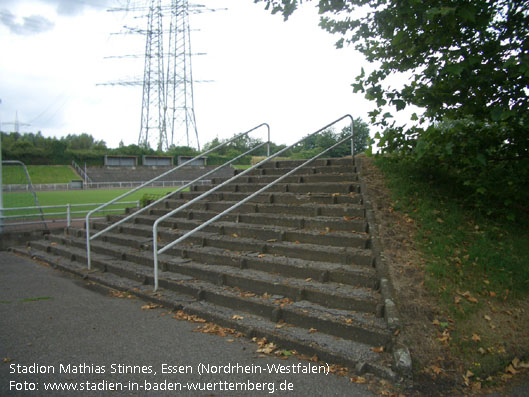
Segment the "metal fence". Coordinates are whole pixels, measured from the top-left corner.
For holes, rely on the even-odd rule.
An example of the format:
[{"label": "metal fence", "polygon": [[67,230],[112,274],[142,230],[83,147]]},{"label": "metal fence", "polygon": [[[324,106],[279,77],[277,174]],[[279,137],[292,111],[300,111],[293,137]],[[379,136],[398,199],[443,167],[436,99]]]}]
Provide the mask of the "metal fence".
[{"label": "metal fence", "polygon": [[[108,189],[131,188],[139,186],[145,183],[140,181],[132,181],[130,182],[90,182],[82,185],[84,189]],[[79,187],[66,183],[59,183],[55,184],[32,184],[34,190],[43,191],[55,191],[76,190],[80,190]],[[180,186],[187,184],[190,181],[155,181],[145,187],[163,187],[161,188]],[[4,192],[17,192],[30,191],[31,186],[27,184],[8,184],[3,186]],[[201,180],[196,183],[205,185],[211,183],[211,180]]]},{"label": "metal fence", "polygon": [[[83,215],[87,214],[92,208],[100,206],[103,203],[88,203],[84,204],[71,204],[47,206],[42,206],[7,208],[3,208],[3,214],[0,218],[0,224],[2,224],[3,228],[36,224],[48,223],[60,221],[66,221],[67,228],[71,226],[72,221],[76,219],[80,220],[84,219]],[[133,205],[137,208],[140,208],[140,200],[136,201],[126,201],[113,203],[114,206],[124,206]],[[123,212],[125,208],[115,208],[113,209],[104,209],[100,213]],[[45,212],[41,214],[40,210],[49,210],[52,209],[65,209],[61,212]],[[25,211],[21,214],[5,215],[7,212],[16,212]],[[54,218],[50,220],[40,219],[42,220],[34,220],[36,217],[42,217]],[[78,208],[83,208],[83,210],[75,210]]]}]

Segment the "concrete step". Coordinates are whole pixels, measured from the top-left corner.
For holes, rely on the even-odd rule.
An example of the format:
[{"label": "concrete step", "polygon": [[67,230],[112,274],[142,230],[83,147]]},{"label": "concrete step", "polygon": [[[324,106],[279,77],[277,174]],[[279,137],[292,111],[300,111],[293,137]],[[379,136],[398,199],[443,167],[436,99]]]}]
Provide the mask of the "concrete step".
[{"label": "concrete step", "polygon": [[[337,308],[332,309],[306,299],[295,300],[283,293],[289,291],[267,292],[255,292],[241,288],[233,288],[228,285],[195,278],[188,275],[171,271],[161,271],[159,281],[160,287],[228,308],[236,308],[241,312],[258,315],[274,322],[282,321],[303,328],[314,328],[324,333],[342,338],[355,340],[369,345],[390,347],[391,335],[382,319],[375,317],[375,313],[369,313]],[[142,285],[153,285],[152,268],[133,263],[128,254],[125,260],[114,258],[106,254],[92,252],[92,265],[103,271],[138,282]],[[86,252],[70,245],[54,244],[50,242],[38,241],[31,244],[32,255],[47,254],[56,256],[51,263],[63,263],[67,260],[86,263]],[[178,266],[179,259],[169,258],[174,265]]]},{"label": "concrete step", "polygon": [[[279,183],[267,189],[266,192],[272,192],[270,193],[281,192],[299,194],[306,194],[315,192],[320,193],[341,194],[356,193],[360,193],[360,185],[356,182],[337,182],[335,183],[332,182],[328,183]],[[219,192],[230,192],[253,193],[268,185],[261,183],[255,183],[249,184],[245,183],[239,184],[233,184],[226,185],[218,189]],[[195,192],[205,192],[219,185],[194,185],[191,190]]]},{"label": "concrete step", "polygon": [[[282,214],[300,216],[304,219],[308,217],[312,218],[321,216],[330,217],[365,218],[365,210],[362,205],[354,204],[314,204],[310,203],[297,205],[285,204],[246,203],[236,209],[235,214],[246,214],[250,213],[265,214]],[[204,200],[191,205],[189,209],[196,210],[209,211],[219,213],[226,210],[237,203],[236,201],[225,201],[212,202]],[[162,204],[155,206],[151,213],[152,215],[156,209],[161,208],[169,210],[177,209],[187,201],[180,199],[167,199]],[[184,209],[181,213],[188,213],[188,209]]]},{"label": "concrete step", "polygon": [[[322,282],[308,278],[302,279],[276,274],[271,272],[237,267],[214,262],[209,263],[193,261],[187,253],[185,258],[177,258],[171,253],[161,255],[159,259],[160,267],[165,271],[182,274],[201,280],[232,287],[236,287],[258,294],[266,294],[282,295],[295,301],[300,300],[306,300],[327,307],[376,314],[380,304],[380,296],[374,289],[343,284],[330,281]],[[108,255],[144,266],[149,269],[153,268],[152,252],[139,250],[123,250],[121,246],[107,242],[93,241],[92,252]],[[84,258],[84,240],[77,237],[51,236],[50,241],[54,247],[69,247],[64,252],[72,252],[73,248],[82,250]],[[42,249],[41,245],[34,247]]]},{"label": "concrete step", "polygon": [[[292,175],[282,180],[282,183],[315,183],[334,182],[338,183],[345,182],[354,182],[358,181],[358,175],[351,173],[341,173],[337,174],[333,173],[319,173],[313,174]],[[231,183],[246,184],[254,183],[261,184],[266,184],[275,181],[281,174],[276,175],[257,175],[247,176],[245,175],[237,178]],[[220,184],[230,179],[231,178],[212,178],[210,182],[214,185]]]},{"label": "concrete step", "polygon": [[[368,266],[373,266],[374,259],[370,250],[350,247],[330,247],[317,244],[283,241],[277,241],[273,238],[265,240],[260,240],[230,235],[219,235],[202,231],[194,234],[181,244],[181,248],[190,245],[210,246],[238,252],[253,252],[261,255],[278,255],[307,260],[324,261],[332,263],[340,263],[345,265]],[[152,244],[152,228],[147,225],[124,223],[117,228],[123,236],[106,234],[106,239],[124,239],[123,244],[135,247],[139,247]],[[158,232],[160,248],[182,236],[186,232],[181,230],[161,227]],[[92,226],[94,232],[105,228],[108,224],[101,222],[94,222]]]},{"label": "concrete step", "polygon": [[[355,192],[347,193],[313,193],[299,194],[284,192],[266,192],[255,197],[249,202],[254,203],[283,204],[299,205],[306,204],[362,204],[362,198],[360,194]],[[248,193],[236,192],[212,192],[205,200],[214,202],[223,201],[240,201],[248,196]],[[191,200],[203,194],[204,192],[194,191],[182,192],[176,193],[167,199],[176,199]]]},{"label": "concrete step", "polygon": [[[317,355],[320,361],[348,366],[360,375],[368,372],[387,379],[396,380],[398,375],[391,368],[392,357],[386,351],[391,351],[391,347],[377,343],[385,341],[383,325],[379,336],[373,336],[375,344],[358,342],[352,338],[355,332],[351,332],[358,320],[354,314],[335,317],[334,321],[344,329],[345,338],[324,332],[324,328],[318,326],[333,323],[328,321],[326,310],[318,314],[317,306],[305,306],[303,301],[298,305],[281,303],[281,296],[258,297],[250,296],[241,291],[212,286],[205,291],[200,283],[180,288],[184,293],[169,288],[165,288],[155,293],[145,281],[149,282],[148,275],[141,273],[141,267],[136,268],[128,266],[123,270],[131,275],[131,278],[119,276],[108,268],[87,271],[85,265],[75,260],[59,256],[54,246],[44,251],[37,249],[13,249],[15,253],[31,256],[37,260],[48,263],[60,269],[75,274],[92,283],[125,292],[130,294],[174,310],[182,310],[186,313],[198,316],[208,321],[240,331],[247,337],[265,338],[282,349],[290,349],[310,356]],[[185,276],[175,276],[171,282],[177,286],[190,279]],[[373,352],[373,346],[386,346],[386,350],[381,353]],[[368,319],[366,327],[373,329],[377,327],[375,320],[372,325]],[[242,311],[238,305],[244,301],[248,311]],[[299,322],[306,325],[298,325],[286,321],[282,316],[289,320]],[[117,273],[120,265],[116,263],[111,266]],[[104,256],[99,256],[97,262],[109,260]],[[212,299],[222,301],[227,304],[212,303]],[[255,314],[259,307],[262,313]],[[361,326],[358,332],[363,332]]]},{"label": "concrete step", "polygon": [[[331,282],[374,289],[378,287],[375,269],[371,267],[357,266],[351,266],[320,261],[311,261],[275,255],[267,255],[261,256],[255,253],[232,252],[221,248],[193,246],[171,250],[171,255],[184,258],[214,266],[219,265],[229,266],[239,269],[246,269],[257,270],[293,278],[297,278],[305,280],[309,278],[321,282]],[[82,238],[80,242],[76,243],[78,247],[84,247],[85,229],[72,229],[68,229],[68,236]],[[133,249],[143,252],[151,244],[151,239],[145,239],[142,244],[134,245]],[[147,266],[152,266],[152,259],[151,252],[149,249],[148,256],[142,263]],[[119,250],[120,255],[132,252],[130,247],[126,247]],[[60,239],[53,241],[62,243]]]},{"label": "concrete step", "polygon": [[[318,244],[327,246],[360,248],[364,249],[368,248],[369,240],[366,233],[352,232],[340,232],[328,230],[308,230],[283,226],[262,224],[258,225],[254,223],[247,224],[243,222],[235,215],[229,215],[201,230],[205,232],[212,233],[257,239],[264,241],[283,241],[303,243]],[[170,217],[160,223],[161,226],[174,229],[187,230],[193,229],[197,227],[214,215],[214,213],[208,212],[193,212],[188,214],[188,218],[176,218]],[[133,219],[133,223],[152,226],[160,216],[159,212],[154,215],[139,215]],[[116,221],[121,218],[118,216],[109,216],[109,221]]]},{"label": "concrete step", "polygon": [[[351,158],[324,158],[315,160],[308,164],[305,168],[313,168],[340,167],[349,167],[353,168],[354,164]],[[306,160],[273,160],[264,164],[259,167],[261,169],[275,168],[279,168],[292,169],[303,164]]]},{"label": "concrete step", "polygon": [[[313,167],[309,165],[298,170],[292,175],[298,175],[303,176],[303,175],[326,174],[356,174],[357,172],[356,167],[349,165],[339,166],[331,166]],[[269,167],[267,168],[258,168],[248,172],[248,173],[243,176],[255,176],[264,175],[273,176],[284,175],[291,168],[273,168]],[[240,174],[244,171],[242,170],[237,170],[235,175]]]}]

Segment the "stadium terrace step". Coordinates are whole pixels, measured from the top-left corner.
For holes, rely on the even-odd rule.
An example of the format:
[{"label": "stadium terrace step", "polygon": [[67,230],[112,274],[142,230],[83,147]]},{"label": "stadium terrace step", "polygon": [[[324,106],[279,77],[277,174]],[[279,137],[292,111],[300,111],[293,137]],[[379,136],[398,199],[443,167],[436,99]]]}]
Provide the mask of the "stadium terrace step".
[{"label": "stadium terrace step", "polygon": [[[273,193],[277,192],[296,193],[304,193],[306,194],[314,192],[323,193],[332,193],[344,194],[356,192],[359,192],[359,184],[346,182],[336,183],[328,182],[330,183],[279,183],[269,188],[268,191]],[[267,184],[249,183],[243,183],[239,184],[230,184],[220,187],[219,192],[233,192],[252,193],[264,188]],[[196,192],[204,192],[213,188],[216,185],[193,185],[192,190]]]},{"label": "stadium terrace step", "polygon": [[[159,256],[159,290],[153,294],[153,223],[162,216],[226,181],[228,177],[216,177],[209,186],[193,186],[191,191],[177,193],[91,242],[92,271],[86,270],[86,229],[68,228],[63,235],[49,235],[46,239],[32,242],[30,247],[15,250],[79,275],[99,284],[131,293],[146,299],[237,329],[249,336],[263,336],[284,348],[291,348],[305,354],[316,354],[321,359],[355,368],[358,373],[369,372],[394,380],[397,376],[392,356],[395,325],[389,322],[388,301],[379,269],[359,178],[352,160],[346,158],[317,160],[221,218]],[[162,221],[158,229],[159,249],[245,198],[303,162],[282,160],[268,163],[224,186],[208,196]],[[91,222],[91,233],[96,233],[123,217],[109,214],[106,219]]]}]

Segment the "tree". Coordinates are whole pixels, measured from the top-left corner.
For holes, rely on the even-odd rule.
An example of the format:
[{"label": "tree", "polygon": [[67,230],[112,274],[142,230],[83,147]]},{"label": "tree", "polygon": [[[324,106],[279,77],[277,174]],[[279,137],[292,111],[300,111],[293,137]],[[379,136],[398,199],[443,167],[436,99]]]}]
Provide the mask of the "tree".
[{"label": "tree", "polygon": [[[441,178],[448,180],[467,198],[468,203],[489,212],[505,213],[514,220],[515,212],[529,214],[529,189],[527,183],[529,176],[529,0],[337,0],[315,0],[321,15],[320,26],[328,32],[340,35],[337,46],[352,45],[375,67],[367,74],[363,68],[353,84],[354,91],[364,93],[366,98],[377,104],[370,114],[371,121],[383,127],[385,132],[376,134],[382,151],[396,153],[414,162],[425,175],[442,173]],[[304,0],[253,0],[266,3],[266,8],[273,13],[282,13],[286,20]],[[411,105],[422,108],[422,115],[413,114],[411,120],[417,122],[410,127],[396,125],[391,112],[403,110]],[[393,87],[395,75],[407,78],[399,86]],[[493,204],[499,211],[492,209]]]},{"label": "tree", "polygon": [[[377,108],[371,114],[373,121],[388,127],[391,113],[382,111],[384,105],[392,106],[398,111],[411,104],[424,109],[423,120],[438,121],[445,119],[462,119],[470,117],[477,120],[495,122],[509,122],[511,139],[521,143],[525,136],[524,126],[529,120],[529,1],[519,0],[319,0],[318,5],[321,16],[320,26],[329,32],[341,35],[337,45],[351,44],[370,61],[381,65],[367,75],[363,69],[353,86],[355,91],[365,93],[366,98],[376,102]],[[253,0],[264,3],[273,13],[282,12],[286,20],[304,0]],[[400,73],[413,76],[399,88],[389,88],[387,78]]]}]

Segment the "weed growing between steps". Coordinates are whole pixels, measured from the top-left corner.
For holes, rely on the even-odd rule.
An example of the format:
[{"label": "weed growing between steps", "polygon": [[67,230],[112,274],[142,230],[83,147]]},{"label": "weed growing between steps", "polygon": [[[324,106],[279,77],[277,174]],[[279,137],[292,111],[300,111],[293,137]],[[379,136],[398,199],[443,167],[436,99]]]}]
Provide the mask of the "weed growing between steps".
[{"label": "weed growing between steps", "polygon": [[[439,306],[439,313],[431,320],[437,331],[438,342],[461,362],[457,375],[458,381],[475,389],[499,382],[509,382],[513,375],[527,370],[522,366],[515,368],[512,363],[518,363],[529,355],[529,338],[525,329],[529,319],[529,232],[528,224],[516,223],[503,219],[493,219],[464,206],[464,199],[453,185],[445,184],[426,175],[405,161],[381,157],[376,159],[376,165],[382,170],[391,193],[391,207],[387,210],[397,212],[415,226],[413,240],[423,259],[425,273],[424,282],[435,304]],[[441,366],[432,365],[432,372],[443,372]],[[501,189],[501,180],[496,183]]]}]

